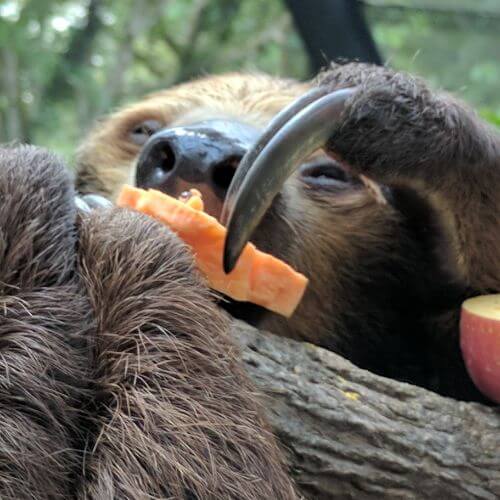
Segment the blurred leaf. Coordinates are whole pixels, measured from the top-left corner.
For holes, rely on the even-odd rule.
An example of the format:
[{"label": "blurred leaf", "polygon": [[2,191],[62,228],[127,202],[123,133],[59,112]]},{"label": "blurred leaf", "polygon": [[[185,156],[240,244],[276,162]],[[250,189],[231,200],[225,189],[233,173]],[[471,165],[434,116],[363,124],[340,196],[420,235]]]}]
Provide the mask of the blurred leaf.
[{"label": "blurred leaf", "polygon": [[492,124],[498,127],[500,127],[500,111],[494,111],[486,109],[482,109],[480,112],[480,116]]}]

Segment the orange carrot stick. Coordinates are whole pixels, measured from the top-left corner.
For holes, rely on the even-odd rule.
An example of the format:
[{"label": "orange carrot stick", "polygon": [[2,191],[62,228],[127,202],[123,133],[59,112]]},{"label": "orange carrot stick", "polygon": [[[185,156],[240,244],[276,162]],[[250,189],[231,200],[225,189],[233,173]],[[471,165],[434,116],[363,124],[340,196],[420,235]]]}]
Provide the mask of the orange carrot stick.
[{"label": "orange carrot stick", "polygon": [[187,244],[192,248],[198,268],[206,277],[212,288],[236,300],[252,302],[284,316],[290,317],[301,300],[308,282],[307,278],[294,270],[287,264],[271,255],[260,251],[251,243],[247,244],[237,264],[231,273],[225,274],[223,270],[222,259],[226,230],[215,218],[203,212],[203,202],[199,192],[192,190],[189,195],[184,195],[178,200],[158,191],[152,190],[147,191],[125,185],[118,199],[118,206],[131,208],[151,216],[169,226]]}]

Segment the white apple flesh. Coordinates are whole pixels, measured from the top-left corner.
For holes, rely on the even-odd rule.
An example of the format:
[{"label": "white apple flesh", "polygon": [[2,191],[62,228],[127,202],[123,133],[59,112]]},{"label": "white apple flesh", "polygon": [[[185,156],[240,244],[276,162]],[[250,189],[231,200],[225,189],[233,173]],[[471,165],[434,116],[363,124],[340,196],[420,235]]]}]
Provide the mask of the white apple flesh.
[{"label": "white apple flesh", "polygon": [[484,395],[496,403],[500,403],[500,294],[475,297],[465,301],[462,305],[460,323],[460,342],[462,353],[468,372],[476,386]]}]

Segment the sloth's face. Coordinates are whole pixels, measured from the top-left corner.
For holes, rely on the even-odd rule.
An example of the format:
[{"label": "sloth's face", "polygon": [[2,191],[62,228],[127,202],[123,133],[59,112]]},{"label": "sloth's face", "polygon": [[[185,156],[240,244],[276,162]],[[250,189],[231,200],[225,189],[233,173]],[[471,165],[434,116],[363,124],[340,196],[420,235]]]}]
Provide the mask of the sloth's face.
[{"label": "sloth's face", "polygon": [[[237,117],[225,116],[220,111],[206,109],[203,117],[190,115],[182,116],[166,125],[154,120],[146,120],[136,125],[131,132],[131,140],[142,148],[133,168],[133,181],[136,186],[146,189],[156,189],[175,197],[192,188],[196,188],[202,193],[206,212],[220,220],[223,204],[230,185],[243,157],[256,143],[262,133],[262,128],[246,121],[245,116]],[[337,162],[319,151],[308,158],[299,167],[295,176],[305,193],[314,197],[314,193],[329,196],[340,195],[360,187],[360,182],[349,175]]]},{"label": "sloth's face", "polygon": [[[101,193],[114,198],[123,183],[131,183],[143,188],[154,188],[176,197],[193,186],[202,192],[207,211],[219,219],[228,188],[243,156],[256,142],[264,129],[277,113],[307,90],[306,85],[264,76],[254,76],[233,74],[188,83],[151,96],[101,122],[79,152],[79,189]],[[285,183],[251,239],[262,249],[287,261],[310,278],[311,284],[301,305],[290,322],[285,323],[273,315],[265,315],[265,326],[277,331],[286,329],[286,335],[314,340],[316,335],[323,335],[325,327],[332,328],[332,318],[336,317],[334,309],[345,306],[346,287],[352,287],[347,277],[365,253],[367,246],[375,246],[389,234],[393,225],[391,209],[377,204],[360,181],[348,175],[340,165],[319,150],[310,155]],[[248,308],[252,315],[256,314],[255,308]]]}]

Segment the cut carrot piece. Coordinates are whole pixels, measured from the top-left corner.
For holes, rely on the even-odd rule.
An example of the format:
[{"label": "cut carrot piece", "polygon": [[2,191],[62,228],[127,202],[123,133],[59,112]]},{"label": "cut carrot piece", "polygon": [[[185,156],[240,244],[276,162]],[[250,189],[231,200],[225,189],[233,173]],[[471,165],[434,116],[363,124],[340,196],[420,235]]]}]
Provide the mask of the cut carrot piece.
[{"label": "cut carrot piece", "polygon": [[291,316],[301,300],[308,282],[307,278],[294,270],[291,266],[269,254],[260,251],[251,243],[247,244],[237,264],[231,273],[227,274],[223,271],[222,259],[226,230],[217,220],[203,211],[203,203],[200,193],[195,190],[183,194],[179,200],[155,190],[145,190],[124,186],[118,200],[118,206],[131,208],[151,216],[169,226],[187,244],[192,248],[198,269],[204,274],[212,288],[236,300],[251,302],[287,317]]}]

